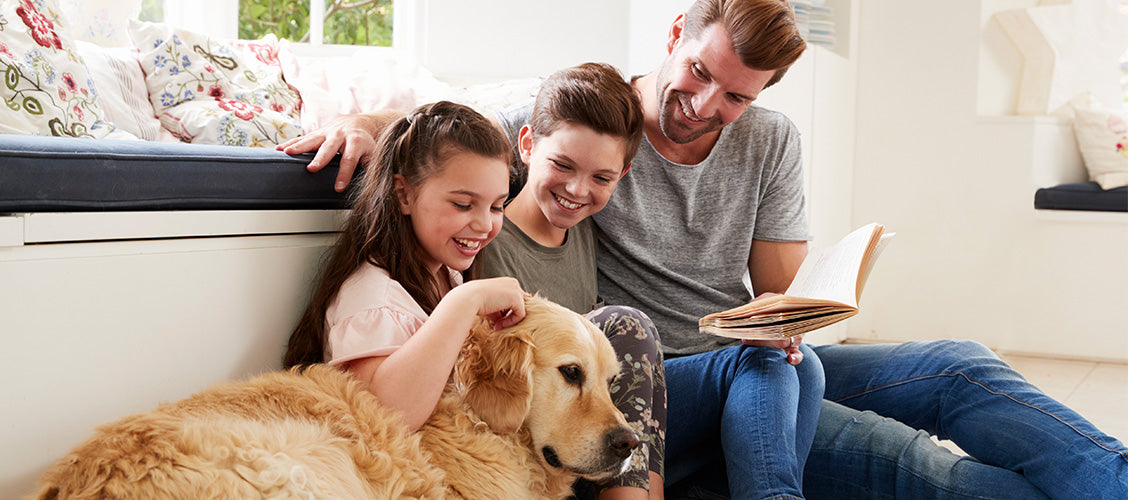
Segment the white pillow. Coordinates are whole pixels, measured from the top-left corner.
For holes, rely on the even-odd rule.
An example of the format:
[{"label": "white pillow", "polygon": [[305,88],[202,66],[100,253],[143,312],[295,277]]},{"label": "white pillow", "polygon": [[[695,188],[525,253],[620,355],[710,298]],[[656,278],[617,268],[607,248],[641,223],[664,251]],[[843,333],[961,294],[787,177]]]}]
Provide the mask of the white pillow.
[{"label": "white pillow", "polygon": [[466,105],[471,107],[487,116],[492,116],[494,112],[505,109],[515,104],[526,102],[536,97],[540,86],[543,82],[543,78],[532,77],[530,78],[515,79],[492,83],[478,84],[465,87],[455,87],[446,99]]},{"label": "white pillow", "polygon": [[1128,185],[1128,107],[1104,107],[1091,96],[1087,98],[1075,100],[1073,105],[1074,117],[1074,130],[1080,151],[1091,180],[1096,182],[1106,190]]},{"label": "white pillow", "polygon": [[240,146],[270,147],[302,134],[298,113],[300,103],[298,95],[282,79],[276,56],[277,39],[271,35],[253,44],[227,42],[160,23],[148,23],[131,20],[128,28],[143,71],[150,101],[157,117],[171,133],[186,142]]},{"label": "white pillow", "polygon": [[163,128],[155,115],[149,99],[145,79],[137,58],[137,51],[133,46],[113,47],[103,47],[79,40],[77,43],[78,51],[86,62],[100,97],[107,120],[115,124],[119,129],[130,133],[140,139],[150,141],[174,142],[179,140]]},{"label": "white pillow", "polygon": [[324,125],[335,116],[387,109],[410,110],[421,104],[445,97],[450,91],[449,87],[435,78],[428,70],[397,55],[393,50],[385,48],[363,47],[350,54],[325,56],[303,54],[299,47],[286,40],[281,40],[279,58],[285,80],[300,93],[302,102],[301,121],[304,130],[311,131]]}]

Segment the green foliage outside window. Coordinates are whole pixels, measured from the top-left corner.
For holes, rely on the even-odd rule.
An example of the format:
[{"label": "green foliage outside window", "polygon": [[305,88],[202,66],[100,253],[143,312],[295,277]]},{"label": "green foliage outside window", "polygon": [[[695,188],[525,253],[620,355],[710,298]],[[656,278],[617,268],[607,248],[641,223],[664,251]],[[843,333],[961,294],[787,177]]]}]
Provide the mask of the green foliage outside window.
[{"label": "green foliage outside window", "polygon": [[163,22],[164,18],[163,11],[163,0],[142,0],[141,7],[139,14],[138,19],[142,21],[155,22]]},{"label": "green foliage outside window", "polygon": [[[323,43],[357,45],[392,46],[392,0],[326,0]],[[239,39],[256,39],[273,32],[277,37],[302,42],[309,42],[309,0],[239,0]]]}]

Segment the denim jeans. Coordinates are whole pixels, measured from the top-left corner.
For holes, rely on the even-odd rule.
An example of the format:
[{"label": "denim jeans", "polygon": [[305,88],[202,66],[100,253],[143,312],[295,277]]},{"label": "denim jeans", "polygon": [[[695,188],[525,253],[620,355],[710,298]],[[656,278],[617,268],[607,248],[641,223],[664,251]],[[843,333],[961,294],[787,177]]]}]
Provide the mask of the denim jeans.
[{"label": "denim jeans", "polygon": [[[1121,442],[1103,433],[1078,414],[1041,392],[984,346],[974,341],[938,341],[872,345],[830,345],[814,347],[827,375],[825,398],[863,412],[851,411],[829,403],[825,405],[808,466],[805,490],[811,498],[1039,498],[1035,487],[1052,499],[1128,499],[1128,450]],[[931,444],[918,429],[953,442],[975,459],[959,458]]]},{"label": "denim jeans", "polygon": [[970,457],[956,455],[932,441],[928,433],[869,411],[859,411],[825,400],[820,415],[819,427],[807,462],[804,478],[804,493],[806,498],[816,500],[878,499],[945,500],[985,499],[996,500],[1044,500],[1049,498],[1019,473],[1002,468],[984,464]]},{"label": "denim jeans", "polygon": [[666,445],[666,490],[698,497],[708,497],[712,494],[742,499],[765,498],[801,498],[803,468],[814,436],[823,395],[823,371],[814,352],[804,344],[801,348],[806,359],[796,367],[788,364],[781,349],[739,346],[665,360],[668,403]]}]

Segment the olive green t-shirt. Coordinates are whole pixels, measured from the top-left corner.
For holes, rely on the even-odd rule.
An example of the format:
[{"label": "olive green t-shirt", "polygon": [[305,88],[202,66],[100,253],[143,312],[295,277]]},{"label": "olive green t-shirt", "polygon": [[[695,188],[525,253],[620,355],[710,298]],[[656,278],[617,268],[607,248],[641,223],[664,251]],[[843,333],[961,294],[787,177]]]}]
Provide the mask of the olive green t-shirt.
[{"label": "olive green t-shirt", "polygon": [[528,236],[506,217],[502,229],[494,240],[486,246],[478,256],[482,266],[482,277],[510,276],[516,278],[527,293],[537,293],[578,313],[583,314],[603,305],[597,291],[594,227],[590,218],[582,221],[568,230],[564,244],[558,247],[550,247],[541,245]]}]

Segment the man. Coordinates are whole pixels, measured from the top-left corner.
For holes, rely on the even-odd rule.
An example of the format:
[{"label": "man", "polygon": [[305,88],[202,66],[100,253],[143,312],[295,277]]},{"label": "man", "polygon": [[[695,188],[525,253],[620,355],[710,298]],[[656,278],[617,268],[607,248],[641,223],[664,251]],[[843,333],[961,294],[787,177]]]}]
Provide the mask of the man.
[{"label": "man", "polygon": [[[738,378],[712,372],[717,356],[743,348],[697,333],[696,318],[750,300],[739,279],[746,268],[756,294],[785,291],[807,250],[798,147],[792,124],[781,116],[750,104],[762,90],[779,79],[798,55],[776,58],[799,39],[790,10],[779,0],[700,0],[672,24],[667,41],[667,57],[660,68],[633,81],[642,96],[646,139],[606,208],[595,216],[599,231],[600,294],[610,303],[635,306],[654,319],[664,343],[669,404],[665,485],[692,495],[864,498],[1128,498],[1128,449],[1069,409],[1040,392],[979,343],[946,341],[882,345],[793,346],[788,342],[745,347],[744,351],[778,372],[780,362],[765,353],[783,347],[798,374],[825,367],[825,397],[801,480],[802,493],[794,490],[795,478],[778,478],[779,467],[764,476],[741,466],[745,457],[728,454],[725,448],[754,434],[740,427],[740,414],[726,414],[724,404]],[[299,153],[321,145],[314,169],[343,148],[342,175],[346,181],[354,163],[379,128],[379,118],[350,117],[286,150]],[[779,444],[802,458],[801,424],[792,435],[754,436],[763,445]],[[931,443],[927,433],[950,439],[975,458],[958,457]],[[798,400],[779,403],[788,406],[800,405],[804,394],[793,395]]]}]

